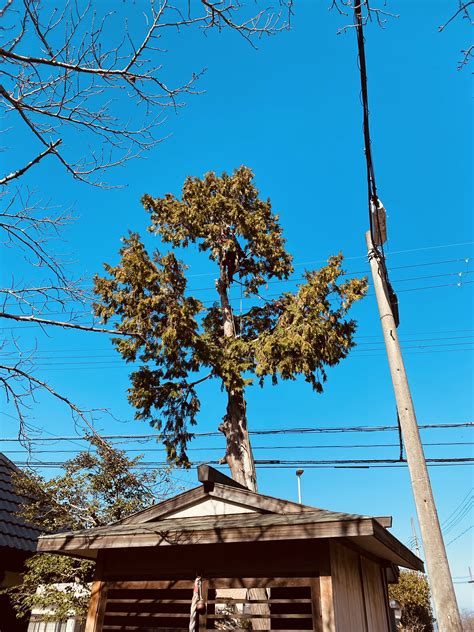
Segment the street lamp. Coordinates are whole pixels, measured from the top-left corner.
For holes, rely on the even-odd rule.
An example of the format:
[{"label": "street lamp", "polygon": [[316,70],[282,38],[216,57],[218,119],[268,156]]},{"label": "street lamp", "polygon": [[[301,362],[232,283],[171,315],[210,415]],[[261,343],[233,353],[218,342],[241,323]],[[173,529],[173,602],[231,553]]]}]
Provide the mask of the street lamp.
[{"label": "street lamp", "polygon": [[304,472],[304,470],[302,469],[297,469],[296,472],[298,487],[298,500],[299,504],[302,504],[301,485],[301,477]]}]

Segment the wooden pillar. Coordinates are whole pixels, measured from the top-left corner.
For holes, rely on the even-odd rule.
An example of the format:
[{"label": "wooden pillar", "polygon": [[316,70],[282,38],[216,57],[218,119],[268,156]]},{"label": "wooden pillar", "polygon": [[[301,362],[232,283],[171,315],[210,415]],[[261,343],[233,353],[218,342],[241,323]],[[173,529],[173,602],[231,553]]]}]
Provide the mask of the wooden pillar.
[{"label": "wooden pillar", "polygon": [[101,632],[103,620],[105,612],[108,584],[100,578],[102,577],[103,560],[99,552],[99,556],[97,560],[93,584],[92,582],[91,594],[85,628],[85,632]]},{"label": "wooden pillar", "polygon": [[336,632],[337,628],[336,627],[332,579],[331,575],[321,575],[319,578],[321,613],[321,632]]},{"label": "wooden pillar", "polygon": [[91,596],[89,604],[89,608],[86,621],[85,632],[101,632],[103,619],[105,611],[107,586],[107,583],[102,581],[94,581],[92,585]]},{"label": "wooden pillar", "polygon": [[331,560],[329,543],[327,543],[325,551],[321,553],[318,562],[320,577],[315,577],[312,581],[312,603],[314,632],[336,632],[335,610],[334,605],[333,586],[331,572]]}]

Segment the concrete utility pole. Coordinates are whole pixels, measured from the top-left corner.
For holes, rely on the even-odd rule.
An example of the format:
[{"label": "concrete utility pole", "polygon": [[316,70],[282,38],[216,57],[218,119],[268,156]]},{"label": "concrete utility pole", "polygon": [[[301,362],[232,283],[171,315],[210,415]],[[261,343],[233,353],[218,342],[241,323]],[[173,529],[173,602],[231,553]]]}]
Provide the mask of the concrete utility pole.
[{"label": "concrete utility pole", "polygon": [[408,465],[429,577],[431,585],[439,632],[462,632],[462,626],[442,535],[420,436],[406,372],[403,361],[394,317],[388,296],[388,290],[382,262],[373,247],[370,230],[366,235],[369,259],[385,343],[406,452]]}]

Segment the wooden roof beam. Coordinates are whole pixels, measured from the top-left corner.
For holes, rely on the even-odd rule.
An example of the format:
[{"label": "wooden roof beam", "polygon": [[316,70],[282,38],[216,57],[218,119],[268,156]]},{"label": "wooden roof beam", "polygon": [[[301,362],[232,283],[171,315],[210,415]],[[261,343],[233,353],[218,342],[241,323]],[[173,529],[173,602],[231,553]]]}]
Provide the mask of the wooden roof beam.
[{"label": "wooden roof beam", "polygon": [[246,487],[212,467],[206,464],[198,465],[198,481],[204,484],[205,491],[212,491],[216,482],[227,486],[249,491],[247,487]]}]

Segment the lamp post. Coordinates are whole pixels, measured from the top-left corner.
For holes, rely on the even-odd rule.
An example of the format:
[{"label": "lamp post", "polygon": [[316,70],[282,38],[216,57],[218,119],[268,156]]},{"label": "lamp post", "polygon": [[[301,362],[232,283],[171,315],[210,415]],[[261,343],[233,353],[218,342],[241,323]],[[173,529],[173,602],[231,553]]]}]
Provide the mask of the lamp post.
[{"label": "lamp post", "polygon": [[298,488],[298,500],[299,504],[302,504],[301,485],[301,477],[304,472],[304,470],[302,469],[297,469],[296,472]]}]

